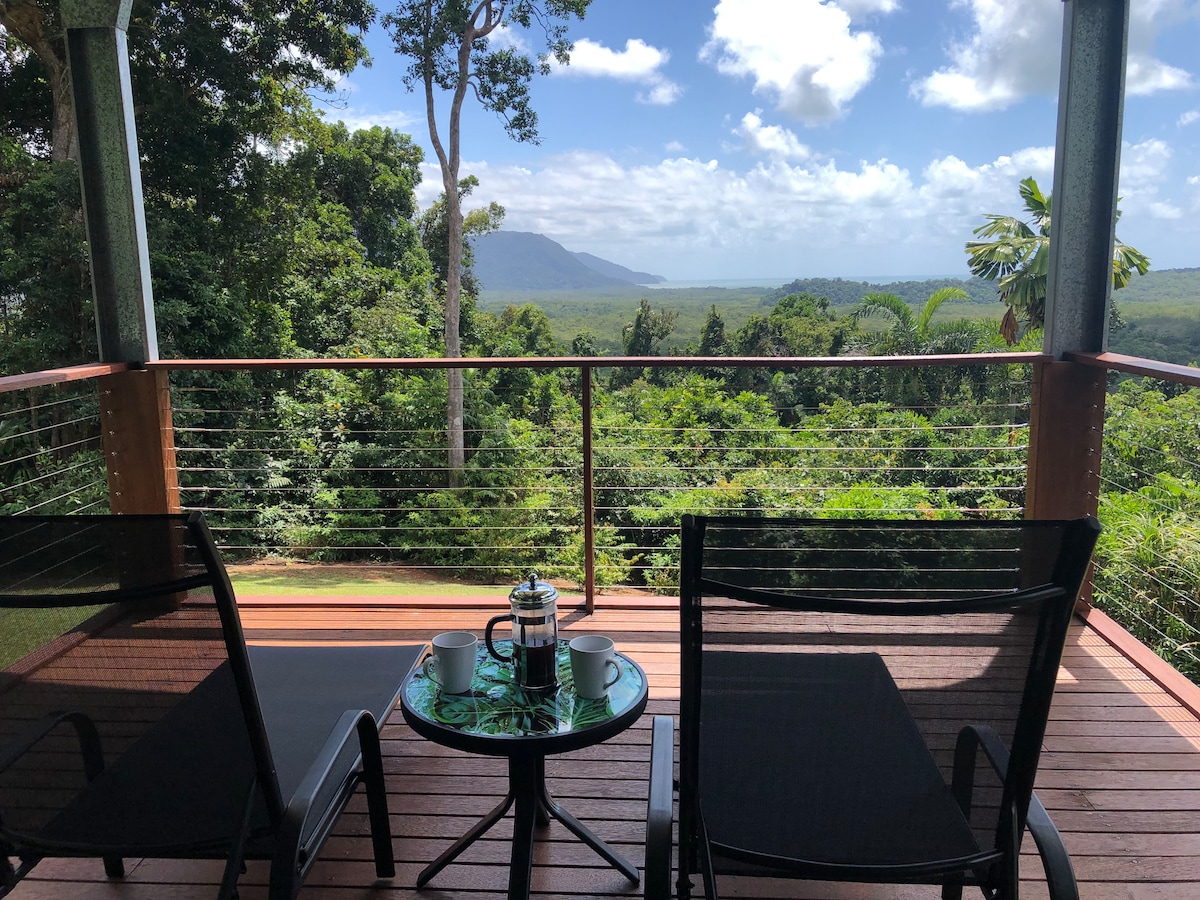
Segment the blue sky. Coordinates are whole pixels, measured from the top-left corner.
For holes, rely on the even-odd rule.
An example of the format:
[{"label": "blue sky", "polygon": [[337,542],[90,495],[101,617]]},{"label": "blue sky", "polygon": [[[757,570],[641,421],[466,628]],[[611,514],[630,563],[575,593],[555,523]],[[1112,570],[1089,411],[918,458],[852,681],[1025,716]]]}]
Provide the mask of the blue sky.
[{"label": "blue sky", "polygon": [[[494,116],[469,106],[463,118],[463,172],[480,178],[474,202],[499,201],[507,210],[504,229],[543,233],[568,247],[675,280],[857,276],[967,275],[963,245],[986,212],[1019,212],[1018,180],[1031,175],[1051,187],[1063,0],[595,0],[586,19],[572,25],[572,65],[535,80],[531,90],[542,142],[538,145],[513,143]],[[1200,0],[1132,0],[1118,236],[1150,255],[1154,269],[1200,265]],[[352,127],[379,124],[410,132],[432,162],[421,96],[406,92],[400,78],[405,64],[378,25],[367,36],[375,64],[352,73],[340,85],[341,102],[326,113]],[[431,164],[418,195],[425,206],[440,192],[440,178]],[[500,39],[537,50],[537,34],[507,33]]]}]

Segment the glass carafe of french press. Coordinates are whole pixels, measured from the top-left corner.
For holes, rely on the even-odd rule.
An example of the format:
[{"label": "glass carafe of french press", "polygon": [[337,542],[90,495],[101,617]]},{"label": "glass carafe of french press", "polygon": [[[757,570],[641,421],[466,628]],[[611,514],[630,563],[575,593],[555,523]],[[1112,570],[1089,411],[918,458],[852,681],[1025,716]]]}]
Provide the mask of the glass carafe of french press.
[{"label": "glass carafe of french press", "polygon": [[[557,633],[556,612],[557,590],[548,583],[540,581],[537,573],[531,573],[526,581],[514,587],[509,596],[512,612],[494,617],[486,625],[485,640],[489,653],[497,660],[513,663],[515,682],[521,687],[538,690],[554,688],[557,684]],[[512,621],[512,656],[505,656],[496,651],[493,641],[493,630],[497,623]]]}]

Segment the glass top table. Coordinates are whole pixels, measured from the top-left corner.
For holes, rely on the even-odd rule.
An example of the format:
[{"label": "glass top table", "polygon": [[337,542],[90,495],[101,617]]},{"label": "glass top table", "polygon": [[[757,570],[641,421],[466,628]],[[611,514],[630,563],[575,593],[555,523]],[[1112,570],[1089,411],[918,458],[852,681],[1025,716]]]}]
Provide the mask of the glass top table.
[{"label": "glass top table", "polygon": [[[574,692],[567,641],[557,642],[558,688],[541,691],[526,690],[514,683],[512,665],[492,658],[481,641],[471,691],[459,695],[445,694],[423,673],[420,662],[412,669],[401,690],[401,707],[405,720],[416,733],[439,744],[477,754],[508,757],[509,789],[504,800],[419,874],[416,887],[421,888],[516,805],[508,897],[512,900],[525,900],[529,894],[535,826],[547,826],[551,817],[558,820],[634,883],[640,882],[638,870],[590,831],[551,797],[545,783],[545,756],[592,746],[626,729],[643,713],[647,703],[647,679],[640,666],[622,653],[615,654],[623,672],[605,698],[593,700],[578,697]],[[495,641],[499,653],[511,651],[511,641]]]}]

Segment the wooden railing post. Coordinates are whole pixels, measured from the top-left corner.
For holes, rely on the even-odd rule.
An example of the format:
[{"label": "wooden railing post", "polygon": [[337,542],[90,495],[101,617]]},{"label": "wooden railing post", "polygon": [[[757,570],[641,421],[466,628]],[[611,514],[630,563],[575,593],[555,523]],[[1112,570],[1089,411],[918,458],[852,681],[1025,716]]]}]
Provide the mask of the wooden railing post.
[{"label": "wooden railing post", "polygon": [[175,513],[181,511],[169,390],[169,373],[163,370],[136,370],[104,376],[96,380],[100,403],[101,443],[107,466],[111,512],[116,513]]},{"label": "wooden railing post", "polygon": [[1105,396],[1105,370],[1072,362],[1044,361],[1035,363],[1032,388],[1025,518],[1071,518],[1097,514],[1098,504]]},{"label": "wooden railing post", "polygon": [[582,407],[583,509],[585,604],[586,614],[592,614],[595,609],[595,541],[594,524],[595,520],[592,415],[592,367],[584,364],[580,369],[582,389],[581,403]]}]

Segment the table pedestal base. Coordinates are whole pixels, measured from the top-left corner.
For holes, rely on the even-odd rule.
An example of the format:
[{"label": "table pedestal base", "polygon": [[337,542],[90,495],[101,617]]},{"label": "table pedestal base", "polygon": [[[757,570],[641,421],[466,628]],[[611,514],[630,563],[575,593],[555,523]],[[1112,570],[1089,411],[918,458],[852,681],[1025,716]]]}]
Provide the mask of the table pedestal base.
[{"label": "table pedestal base", "polygon": [[556,819],[636,885],[640,880],[638,870],[584,826],[551,797],[546,787],[544,757],[509,758],[509,789],[505,799],[420,873],[415,884],[421,888],[501,819],[515,803],[515,816],[511,855],[508,900],[527,900],[530,888],[535,827],[547,827],[551,818]]}]

